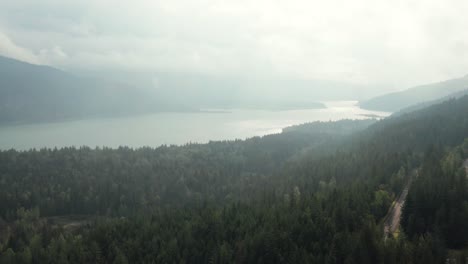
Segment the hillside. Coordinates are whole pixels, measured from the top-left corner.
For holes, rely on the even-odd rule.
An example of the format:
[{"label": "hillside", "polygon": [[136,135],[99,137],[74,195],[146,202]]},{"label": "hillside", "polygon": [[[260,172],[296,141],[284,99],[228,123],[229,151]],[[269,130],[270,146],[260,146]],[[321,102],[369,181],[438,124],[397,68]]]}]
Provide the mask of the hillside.
[{"label": "hillside", "polygon": [[[181,263],[349,263],[444,263],[447,248],[459,249],[468,245],[468,188],[462,162],[468,157],[468,95],[417,111],[379,121],[358,121],[320,122],[289,128],[280,134],[243,140],[154,148],[71,148],[22,151],[0,151],[0,216],[9,231],[1,237],[0,261],[19,262],[24,258],[40,262],[103,263]],[[404,187],[413,170],[421,170],[408,195],[408,207],[403,208],[402,229],[407,236],[391,237],[384,241],[382,221],[396,196]],[[89,224],[63,229],[52,226],[47,219],[69,215],[87,215]]]},{"label": "hillside", "polygon": [[167,103],[161,102],[149,91],[114,82],[108,82],[97,79],[77,77],[71,74],[48,66],[34,65],[0,56],[0,124],[54,121],[66,119],[77,119],[98,116],[115,116],[169,109]]},{"label": "hillside", "polygon": [[197,111],[208,108],[251,108],[276,111],[277,110],[314,109],[325,108],[324,104],[309,99],[280,96],[276,98],[269,98],[265,93],[252,96],[246,87],[244,95],[240,95],[236,90],[245,85],[230,79],[217,78],[210,76],[201,76],[160,74],[156,85],[150,81],[142,81],[130,75],[127,79],[111,78],[105,75],[92,77],[80,77],[64,71],[47,66],[35,65],[0,56],[0,125],[9,124],[58,121],[69,119],[84,119],[96,117],[112,117],[166,111]]},{"label": "hillside", "polygon": [[419,110],[426,108],[433,105],[443,103],[441,102],[447,101],[451,99],[454,99],[462,97],[466,95],[468,95],[468,89],[467,89],[453,93],[450,94],[441,98],[435,99],[437,100],[428,101],[414,105],[404,108],[394,113],[393,115],[399,115]]},{"label": "hillside", "polygon": [[360,102],[360,107],[365,109],[383,111],[392,112],[396,112],[405,108],[415,105],[439,99],[461,91],[467,89],[468,89],[468,75],[461,78],[449,80],[437,83],[418,86],[405,90],[384,95]]}]

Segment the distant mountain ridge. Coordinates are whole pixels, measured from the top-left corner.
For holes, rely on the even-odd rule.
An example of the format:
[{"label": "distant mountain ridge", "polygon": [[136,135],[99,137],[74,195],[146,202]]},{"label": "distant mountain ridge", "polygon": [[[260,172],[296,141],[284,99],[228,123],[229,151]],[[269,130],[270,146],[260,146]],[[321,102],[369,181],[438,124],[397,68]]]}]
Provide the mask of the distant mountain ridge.
[{"label": "distant mountain ridge", "polygon": [[47,66],[31,64],[0,56],[0,124],[20,123],[39,122],[86,118],[97,116],[112,116],[144,113],[162,110],[172,110],[171,106],[161,100],[149,90],[141,89],[117,82],[112,82],[91,78],[83,78],[55,68]]},{"label": "distant mountain ridge", "polygon": [[425,102],[410,106],[411,107],[404,108],[393,114],[393,116],[408,113],[426,108],[436,104],[439,104],[452,99],[457,99],[462,97],[466,95],[468,95],[468,89],[466,89],[461,91],[453,93],[447,96],[434,100]]},{"label": "distant mountain ridge", "polygon": [[119,78],[105,79],[109,76],[82,77],[48,66],[36,65],[0,56],[0,124],[34,123],[98,117],[109,117],[150,113],[166,111],[184,112],[189,111],[198,111],[205,108],[251,108],[269,110],[281,110],[326,108],[325,104],[310,99],[281,97],[277,99],[268,98],[268,93],[254,94],[250,92],[241,96],[237,88],[242,87],[242,83],[236,83],[235,79],[227,83],[225,79],[209,76],[203,77],[180,74],[176,75],[166,74],[160,75],[156,84],[140,82],[131,76]]},{"label": "distant mountain ridge", "polygon": [[387,94],[370,99],[359,103],[360,107],[365,109],[382,111],[395,112],[415,105],[440,99],[462,91],[468,89],[468,75],[464,76],[464,77],[431,84],[418,86],[401,91]]}]

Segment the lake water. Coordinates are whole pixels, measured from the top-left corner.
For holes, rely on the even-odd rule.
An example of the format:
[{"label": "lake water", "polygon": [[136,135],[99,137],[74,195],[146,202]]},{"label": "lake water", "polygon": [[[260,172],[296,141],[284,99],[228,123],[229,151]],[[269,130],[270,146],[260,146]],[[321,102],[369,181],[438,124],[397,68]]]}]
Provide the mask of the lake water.
[{"label": "lake water", "polygon": [[95,119],[39,124],[0,127],[0,149],[23,149],[47,147],[80,146],[106,146],[110,147],[127,146],[135,147],[148,146],[155,147],[165,144],[205,143],[211,140],[223,140],[244,139],[250,137],[278,133],[285,127],[315,121],[324,121],[346,119],[365,119],[369,115],[388,116],[390,113],[369,111],[360,109],[355,101],[341,101],[337,102],[325,102],[327,109],[311,109],[280,111],[274,111],[243,109],[232,109],[221,111],[211,111],[188,113],[159,113],[134,117]]}]

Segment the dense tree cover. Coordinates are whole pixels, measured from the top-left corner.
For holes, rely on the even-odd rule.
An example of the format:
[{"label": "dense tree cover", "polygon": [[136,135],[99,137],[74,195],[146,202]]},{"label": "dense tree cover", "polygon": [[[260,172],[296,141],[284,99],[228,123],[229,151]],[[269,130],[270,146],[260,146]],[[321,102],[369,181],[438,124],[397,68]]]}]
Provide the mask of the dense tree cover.
[{"label": "dense tree cover", "polygon": [[[444,157],[442,158],[442,154],[440,150],[436,149],[431,149],[426,155],[420,171],[408,196],[405,206],[402,222],[406,234],[411,237],[427,233],[427,232],[436,233],[444,239],[449,247],[454,248],[463,248],[468,245],[468,181],[465,168],[460,166],[463,162],[468,153],[464,153],[463,147],[459,147]],[[468,140],[465,144],[468,148]]]},{"label": "dense tree cover", "polygon": [[429,263],[440,263],[444,256],[444,250],[440,243],[429,235],[421,237],[414,244],[402,239],[383,241],[380,227],[376,225],[374,217],[368,214],[368,204],[375,199],[366,191],[366,187],[357,184],[349,188],[339,188],[311,196],[303,195],[297,189],[292,191],[293,196],[288,199],[266,198],[255,204],[235,203],[220,208],[204,204],[195,208],[163,210],[149,215],[143,214],[127,219],[105,218],[96,220],[92,227],[84,228],[78,233],[66,232],[52,229],[36,218],[32,218],[33,212],[20,211],[21,216],[13,225],[12,229],[15,237],[4,244],[3,261],[11,260],[18,261],[13,263],[32,263],[27,261],[32,259],[43,263],[242,263],[418,263],[422,256]]},{"label": "dense tree cover", "polygon": [[[380,121],[361,132],[369,123],[349,121],[295,127],[282,134],[244,141],[224,142],[178,147],[145,148],[135,150],[127,148],[111,149],[68,148],[59,150],[0,151],[0,198],[1,222],[0,250],[2,262],[23,263],[316,263],[443,263],[446,256],[446,247],[463,247],[466,241],[452,229],[468,230],[464,215],[467,201],[462,160],[467,158],[466,146],[448,152],[468,138],[468,96],[423,110]],[[381,221],[394,198],[413,171],[420,167],[420,175],[414,182],[404,212],[404,233],[384,240]],[[49,224],[46,216],[77,213],[96,215],[92,223],[73,230]],[[428,194],[440,199],[425,200]]]},{"label": "dense tree cover", "polygon": [[32,208],[39,208],[43,216],[70,214],[87,214],[128,215],[138,209],[148,209],[161,206],[176,206],[187,203],[196,204],[203,200],[215,201],[219,203],[248,198],[255,195],[267,185],[271,176],[278,173],[285,162],[303,151],[319,150],[325,142],[335,141],[354,131],[361,130],[375,121],[354,121],[346,120],[338,122],[317,122],[302,128],[294,128],[281,134],[253,138],[246,141],[214,142],[207,144],[192,144],[181,147],[171,146],[164,146],[154,149],[148,148],[134,149],[123,147],[116,149],[103,148],[91,149],[87,147],[22,151],[9,150],[0,152],[0,217],[11,219],[19,207]]}]

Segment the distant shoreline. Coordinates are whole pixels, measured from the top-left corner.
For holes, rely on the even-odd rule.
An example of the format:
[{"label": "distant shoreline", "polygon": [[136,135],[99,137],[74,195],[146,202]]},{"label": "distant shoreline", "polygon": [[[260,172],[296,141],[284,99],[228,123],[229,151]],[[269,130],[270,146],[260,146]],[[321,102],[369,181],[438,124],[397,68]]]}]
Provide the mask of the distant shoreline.
[{"label": "distant shoreline", "polygon": [[200,109],[193,109],[188,108],[176,110],[172,109],[154,111],[137,113],[115,114],[116,115],[108,114],[98,114],[83,116],[68,117],[44,119],[12,121],[6,122],[0,122],[0,128],[16,126],[33,125],[48,124],[80,121],[98,119],[104,119],[125,118],[134,117],[164,113],[199,113],[226,114],[231,113],[235,110],[243,109],[248,110],[271,111],[287,111],[302,110],[323,109],[327,108],[325,104],[315,102],[311,105],[297,106],[263,107],[244,107],[228,108],[224,109],[218,108],[208,109],[210,108]]},{"label": "distant shoreline", "polygon": [[187,111],[170,111],[101,117],[99,116],[62,119],[58,121],[28,123],[26,122],[0,125],[0,149],[11,148],[24,149],[46,147],[75,146],[102,146],[113,147],[124,146],[137,147],[142,146],[181,145],[192,142],[203,143],[211,141],[242,139],[270,134],[279,133],[286,127],[317,121],[332,121],[346,119],[365,119],[360,114],[381,114],[363,111],[350,102],[338,102],[324,102],[328,107],[324,109],[311,109],[293,110],[299,108],[267,109],[238,108],[234,109],[183,109]]},{"label": "distant shoreline", "polygon": [[382,118],[385,118],[385,116],[383,116],[375,114],[360,114],[360,116],[362,116],[370,118],[380,118],[378,119]]}]

